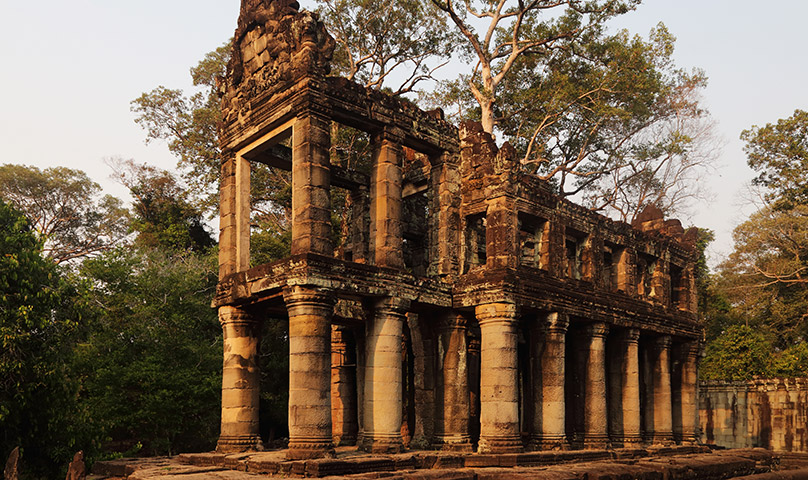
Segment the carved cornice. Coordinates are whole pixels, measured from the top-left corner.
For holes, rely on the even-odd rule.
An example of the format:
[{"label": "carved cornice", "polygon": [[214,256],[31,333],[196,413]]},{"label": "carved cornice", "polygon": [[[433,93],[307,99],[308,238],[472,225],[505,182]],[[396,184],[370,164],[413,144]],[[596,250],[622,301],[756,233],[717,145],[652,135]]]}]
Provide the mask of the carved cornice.
[{"label": "carved cornice", "polygon": [[233,306],[222,306],[218,308],[218,315],[221,326],[228,325],[247,325],[252,326],[257,324],[258,320],[249,312],[242,308]]},{"label": "carved cornice", "polygon": [[509,303],[490,303],[482,305],[476,307],[475,314],[480,327],[498,324],[511,325],[515,325],[518,321],[518,312],[517,305]]},{"label": "carved cornice", "polygon": [[621,340],[627,344],[638,344],[640,335],[640,329],[628,329],[624,330],[622,336]]},{"label": "carved cornice", "polygon": [[410,308],[411,302],[406,299],[394,297],[388,297],[376,301],[374,305],[374,309],[377,314],[401,316],[405,316],[408,312]]},{"label": "carved cornice", "polygon": [[654,340],[654,344],[657,348],[661,350],[665,349],[666,350],[670,348],[671,344],[671,337],[667,335],[663,335],[655,338]]},{"label": "carved cornice", "polygon": [[308,306],[315,308],[324,308],[333,309],[335,298],[333,294],[327,290],[307,288],[300,286],[286,286],[283,290],[283,296],[285,304],[289,308]]},{"label": "carved cornice", "polygon": [[546,314],[541,320],[541,325],[548,333],[555,334],[564,334],[567,332],[569,325],[569,320],[565,314],[558,312],[551,312]]},{"label": "carved cornice", "polygon": [[604,338],[608,335],[609,329],[609,325],[605,323],[601,322],[595,322],[584,325],[584,331],[588,337],[593,338]]}]

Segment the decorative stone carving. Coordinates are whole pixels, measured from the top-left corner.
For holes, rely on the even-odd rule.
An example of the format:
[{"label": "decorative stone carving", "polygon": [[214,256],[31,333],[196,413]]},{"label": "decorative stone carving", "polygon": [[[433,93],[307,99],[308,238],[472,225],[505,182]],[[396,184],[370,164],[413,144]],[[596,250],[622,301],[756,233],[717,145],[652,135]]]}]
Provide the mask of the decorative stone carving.
[{"label": "decorative stone carving", "polygon": [[15,447],[10,453],[4,468],[4,480],[19,480],[19,457],[20,459],[19,447]]},{"label": "decorative stone carving", "polygon": [[309,76],[321,76],[329,73],[335,42],[315,13],[299,10],[299,4],[293,0],[243,0],[237,27],[234,37],[233,48],[226,81],[221,87],[224,98],[224,117],[227,122],[229,117],[249,107],[249,98],[279,91],[285,85]]},{"label": "decorative stone carving", "polygon": [[66,477],[66,480],[86,480],[86,467],[84,461],[84,455],[83,451],[79,451],[74,455],[73,459],[69,465],[68,470]]}]

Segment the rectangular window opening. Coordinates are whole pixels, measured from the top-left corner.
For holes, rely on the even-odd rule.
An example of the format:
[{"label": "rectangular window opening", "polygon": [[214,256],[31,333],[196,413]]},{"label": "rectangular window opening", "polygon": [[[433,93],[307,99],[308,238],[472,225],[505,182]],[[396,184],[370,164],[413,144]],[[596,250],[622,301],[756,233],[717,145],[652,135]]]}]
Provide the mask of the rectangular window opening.
[{"label": "rectangular window opening", "polygon": [[587,242],[587,235],[578,231],[567,229],[565,236],[564,245],[565,274],[568,278],[581,279],[585,276],[583,257],[584,250]]},{"label": "rectangular window opening", "polygon": [[654,287],[654,276],[657,261],[656,257],[646,254],[639,253],[637,257],[637,271],[638,275],[637,288],[637,292],[638,296],[649,298],[655,297],[657,293]]},{"label": "rectangular window opening", "polygon": [[468,272],[470,268],[479,265],[484,265],[487,259],[486,250],[486,221],[485,214],[481,213],[475,215],[471,215],[466,218],[465,243],[466,260],[464,264],[464,273]]},{"label": "rectangular window opening", "polygon": [[428,268],[428,238],[429,204],[428,190],[423,190],[407,196],[402,200],[402,244],[405,267],[417,276],[425,276]]},{"label": "rectangular window opening", "polygon": [[547,228],[547,221],[531,215],[519,212],[518,217],[520,250],[520,261],[522,265],[537,268],[546,268],[548,255],[546,238]]},{"label": "rectangular window opening", "polygon": [[624,289],[625,279],[624,268],[621,268],[624,260],[624,247],[615,244],[610,242],[605,242],[602,254],[602,267],[601,278],[605,289],[611,291],[616,291]]},{"label": "rectangular window opening", "polygon": [[681,267],[671,264],[670,269],[671,306],[680,309],[686,309],[685,300],[685,292],[683,278],[683,270]]}]

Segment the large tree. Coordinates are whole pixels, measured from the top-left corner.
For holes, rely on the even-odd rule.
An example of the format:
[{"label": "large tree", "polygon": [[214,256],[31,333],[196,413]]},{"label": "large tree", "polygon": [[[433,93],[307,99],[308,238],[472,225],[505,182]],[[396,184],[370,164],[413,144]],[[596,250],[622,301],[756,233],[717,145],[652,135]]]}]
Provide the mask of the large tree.
[{"label": "large tree", "polygon": [[140,245],[153,248],[158,247],[166,251],[187,250],[202,251],[215,245],[215,241],[205,227],[201,210],[190,202],[188,191],[170,172],[151,166],[137,163],[131,160],[117,160],[109,162],[115,171],[114,178],[128,188],[133,198],[131,221],[131,229],[138,233],[135,242]]},{"label": "large tree", "polygon": [[437,14],[430,0],[406,0],[391,2],[376,0],[317,0],[318,10],[337,44],[334,60],[334,73],[360,83],[369,88],[380,89],[386,88],[395,95],[412,92],[417,84],[423,81],[433,79],[434,72],[447,64],[459,38],[443,17]]},{"label": "large tree", "polygon": [[218,435],[221,383],[221,331],[216,314],[209,304],[217,280],[215,255],[187,251],[165,250],[144,246],[140,248],[118,248],[82,263],[79,273],[88,284],[87,335],[74,351],[73,374],[83,379],[81,405],[90,415],[93,427],[108,438],[107,449],[117,452],[141,450],[150,455],[212,449]]},{"label": "large tree", "polygon": [[750,166],[760,173],[754,182],[764,189],[760,196],[764,204],[734,231],[735,246],[733,251],[720,266],[714,283],[718,291],[732,307],[732,314],[726,318],[724,333],[739,324],[750,327],[759,335],[765,336],[771,344],[769,372],[774,375],[808,375],[808,349],[804,348],[808,336],[808,196],[802,180],[808,176],[808,150],[804,139],[808,131],[808,115],[798,109],[791,117],[760,127],[754,127],[741,133]]},{"label": "large tree", "polygon": [[171,89],[161,86],[143,94],[131,102],[131,110],[137,115],[135,120],[147,133],[146,143],[156,140],[166,141],[170,152],[177,157],[179,168],[185,181],[193,192],[198,192],[198,201],[209,208],[216,204],[218,199],[218,181],[221,158],[218,143],[217,126],[221,116],[221,110],[216,88],[216,79],[224,75],[231,51],[230,41],[205,56],[190,72],[196,91],[188,95],[180,89]]},{"label": "large tree", "polygon": [[808,170],[808,112],[798,109],[789,117],[761,127],[755,126],[741,133],[741,139],[746,142],[744,149],[747,155],[749,166],[758,173],[754,183],[768,189],[768,199],[777,203],[779,207],[787,208],[795,204],[808,204],[808,186],[805,181]]},{"label": "large tree", "polygon": [[55,167],[42,170],[29,166],[6,164],[0,166],[0,198],[25,213],[43,244],[43,253],[57,264],[75,259],[95,255],[113,246],[126,235],[125,213],[120,200],[109,195],[101,196],[101,187],[90,179],[84,172],[64,167]]},{"label": "large tree", "polygon": [[501,85],[520,61],[527,58],[546,65],[553,57],[556,52],[572,48],[575,43],[588,43],[596,39],[601,33],[607,20],[635,8],[641,0],[591,0],[586,2],[574,0],[535,0],[514,2],[505,0],[492,1],[486,0],[431,0],[454,24],[464,39],[464,47],[474,62],[471,74],[463,77],[478,106],[480,119],[484,130],[492,134],[497,122],[495,108],[498,104]]},{"label": "large tree", "polygon": [[764,207],[735,229],[734,234],[735,245],[733,251],[720,267],[722,282],[725,291],[735,307],[747,318],[764,323],[778,333],[783,349],[791,344],[808,339],[808,205],[797,205],[785,211],[771,206]]},{"label": "large tree", "polygon": [[63,278],[59,268],[49,259],[42,256],[42,242],[24,214],[0,199],[0,322],[0,456],[4,457],[15,447],[21,447],[25,472],[33,478],[54,478],[65,475],[59,471],[77,450],[85,447],[84,439],[92,436],[84,427],[85,418],[76,401],[80,382],[69,369],[71,353],[81,326],[82,293]]},{"label": "large tree", "polygon": [[519,151],[526,169],[553,183],[562,196],[580,195],[591,209],[610,213],[628,222],[648,204],[653,204],[667,214],[679,213],[700,193],[699,176],[711,167],[717,152],[709,114],[699,105],[699,94],[707,80],[700,70],[689,73],[677,68],[672,58],[675,40],[663,24],[658,24],[647,40],[624,31],[613,35],[596,37],[555,54],[549,59],[527,55],[513,67],[512,74],[502,84],[502,104],[496,108],[503,118],[500,125],[506,137]]}]

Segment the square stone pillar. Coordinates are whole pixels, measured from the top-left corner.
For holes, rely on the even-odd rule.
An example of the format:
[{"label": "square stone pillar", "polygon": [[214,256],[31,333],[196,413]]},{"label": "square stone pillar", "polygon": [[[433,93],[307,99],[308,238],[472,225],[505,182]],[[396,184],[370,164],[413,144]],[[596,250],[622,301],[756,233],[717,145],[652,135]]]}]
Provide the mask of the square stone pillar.
[{"label": "square stone pillar", "polygon": [[331,320],[334,302],[333,298],[325,292],[297,286],[284,289],[284,298],[289,316],[289,446],[286,457],[291,460],[322,457],[333,453],[331,410]]},{"label": "square stone pillar", "polygon": [[478,447],[479,452],[494,453],[519,452],[523,450],[521,439],[519,421],[519,399],[517,345],[518,341],[517,328],[518,319],[515,305],[506,303],[492,303],[475,307],[475,312],[481,331],[480,411],[480,437]]},{"label": "square stone pillar", "polygon": [[518,264],[517,246],[518,242],[518,230],[516,204],[516,200],[508,195],[502,194],[486,200],[487,207],[486,214],[486,265],[491,268],[515,268]]},{"label": "square stone pillar", "polygon": [[673,443],[672,418],[671,378],[670,365],[670,350],[671,340],[670,336],[661,336],[654,339],[652,346],[649,350],[652,373],[651,374],[651,383],[652,391],[649,399],[653,404],[652,415],[647,415],[652,427],[648,430],[649,439],[652,444],[668,445]]},{"label": "square stone pillar", "polygon": [[677,381],[672,382],[672,388],[675,392],[674,399],[673,429],[674,439],[683,444],[697,444],[698,403],[697,392],[697,368],[699,353],[699,341],[692,341],[678,345],[677,351],[679,364],[678,373],[675,377]]},{"label": "square stone pillar", "polygon": [[221,431],[216,450],[223,453],[232,453],[250,450],[263,450],[259,432],[259,409],[260,375],[258,359],[260,338],[260,323],[247,311],[237,307],[223,306],[218,309],[219,319],[223,329],[223,363]]},{"label": "square stone pillar", "polygon": [[436,434],[435,444],[439,449],[446,450],[471,452],[471,443],[469,433],[470,408],[469,407],[468,364],[466,331],[467,321],[460,313],[452,312],[443,316],[439,323],[437,383],[438,388]]},{"label": "square stone pillar", "polygon": [[606,323],[599,322],[587,324],[585,331],[587,337],[586,368],[584,384],[584,427],[583,440],[584,448],[593,449],[607,448],[608,442],[608,417],[606,387],[606,357],[605,342],[609,327]]},{"label": "square stone pillar", "polygon": [[401,144],[403,139],[400,131],[390,128],[373,137],[373,164],[371,176],[370,235],[370,257],[377,266],[404,268],[401,219],[402,203],[402,166],[403,150]]},{"label": "square stone pillar", "polygon": [[356,445],[358,427],[357,420],[356,357],[352,340],[353,333],[345,327],[332,325],[331,340],[331,392],[332,432],[335,445]]},{"label": "square stone pillar", "polygon": [[461,199],[460,188],[459,155],[444,151],[442,155],[430,158],[431,165],[430,178],[430,188],[433,193],[430,206],[429,231],[429,275],[446,277],[459,274],[460,266],[459,260],[460,232],[461,221],[459,212]]},{"label": "square stone pillar", "polygon": [[393,298],[388,298],[376,302],[372,318],[367,325],[364,382],[364,394],[362,450],[372,453],[398,453],[403,450],[401,433],[403,404],[402,365],[402,347],[403,325],[409,305],[409,301]]},{"label": "square stone pillar", "polygon": [[331,242],[330,169],[330,120],[311,112],[304,112],[295,119],[292,131],[292,213],[291,225],[292,235],[291,255],[312,253],[330,256],[334,253]]},{"label": "square stone pillar", "polygon": [[611,428],[610,435],[613,445],[619,445],[625,448],[635,447],[642,443],[641,424],[640,389],[639,344],[640,331],[636,329],[628,329],[620,332],[615,342],[617,350],[616,355],[618,362],[614,365],[609,365],[615,373],[611,387],[613,393],[612,398],[619,401],[619,403],[613,403],[610,409],[610,422]]},{"label": "square stone pillar", "polygon": [[228,154],[222,164],[220,184],[220,218],[219,251],[219,280],[226,276],[249,268],[250,256],[250,161],[234,154]]},{"label": "square stone pillar", "polygon": [[534,450],[553,450],[570,448],[566,436],[565,370],[566,342],[566,335],[568,327],[568,320],[563,314],[552,312],[541,316],[533,326],[531,337],[531,357],[533,376],[532,386],[533,418],[531,441],[530,447]]}]

